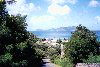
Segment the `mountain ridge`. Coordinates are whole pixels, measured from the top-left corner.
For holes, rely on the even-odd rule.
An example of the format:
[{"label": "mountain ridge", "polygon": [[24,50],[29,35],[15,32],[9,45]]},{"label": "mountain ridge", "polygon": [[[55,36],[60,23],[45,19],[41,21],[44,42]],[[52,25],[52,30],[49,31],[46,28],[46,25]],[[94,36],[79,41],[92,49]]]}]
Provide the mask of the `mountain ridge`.
[{"label": "mountain ridge", "polygon": [[75,31],[76,27],[74,26],[70,26],[68,27],[64,27],[54,28],[46,30],[38,29],[35,31]]}]

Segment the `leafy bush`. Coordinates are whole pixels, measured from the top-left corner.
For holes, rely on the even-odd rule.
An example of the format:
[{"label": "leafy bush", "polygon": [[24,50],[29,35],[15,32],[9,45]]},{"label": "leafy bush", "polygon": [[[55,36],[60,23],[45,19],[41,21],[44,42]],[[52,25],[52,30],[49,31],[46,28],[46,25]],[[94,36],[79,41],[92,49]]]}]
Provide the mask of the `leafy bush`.
[{"label": "leafy bush", "polygon": [[26,48],[28,47],[27,44],[27,42],[22,43],[24,42],[22,42],[16,45],[16,47],[22,51]]},{"label": "leafy bush", "polygon": [[26,60],[22,60],[24,61],[20,61],[19,63],[15,62],[17,63],[14,62],[10,65],[13,67],[26,67],[27,65],[27,61]]},{"label": "leafy bush", "polygon": [[13,45],[11,44],[12,45],[7,45],[6,48],[9,53],[13,48]]},{"label": "leafy bush", "polygon": [[60,65],[62,67],[73,67],[73,64],[72,64],[70,59],[69,58],[65,58],[59,59],[61,58],[55,58],[54,63]]},{"label": "leafy bush", "polygon": [[80,25],[76,27],[76,31],[72,33],[72,35],[69,42],[66,44],[66,52],[65,50],[66,55],[70,57],[70,58],[73,62],[74,64],[78,63],[82,63],[83,61],[83,59],[87,59],[89,57],[87,56],[91,54],[95,55],[99,54],[98,49],[99,45],[97,39],[96,41],[96,37],[95,33],[86,28],[86,27]]},{"label": "leafy bush", "polygon": [[[34,42],[36,42],[37,39],[35,39],[26,29],[27,28],[26,25],[27,27],[26,20],[26,16],[23,16],[19,14],[15,16],[13,15],[9,15],[9,14],[6,9],[6,3],[8,3],[4,1],[6,0],[2,0],[1,2],[0,0],[0,67],[33,67],[33,66],[37,67],[41,64],[42,58],[41,59],[40,55],[38,55],[32,45],[34,45]],[[31,41],[33,38],[36,40],[32,40],[34,41],[33,42]],[[11,2],[13,0],[9,1]]]},{"label": "leafy bush", "polygon": [[100,63],[100,55],[97,55],[93,56],[92,54],[88,56],[90,57],[86,60],[84,60],[84,63]]},{"label": "leafy bush", "polygon": [[0,63],[6,63],[12,60],[13,57],[12,56],[10,53],[6,53],[5,55],[1,55],[0,58]]}]

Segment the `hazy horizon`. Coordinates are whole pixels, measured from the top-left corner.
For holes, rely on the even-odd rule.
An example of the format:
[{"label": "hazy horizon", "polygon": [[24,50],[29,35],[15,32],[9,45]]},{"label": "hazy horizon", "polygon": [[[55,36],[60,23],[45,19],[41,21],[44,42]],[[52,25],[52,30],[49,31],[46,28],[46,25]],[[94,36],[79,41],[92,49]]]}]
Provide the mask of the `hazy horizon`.
[{"label": "hazy horizon", "polygon": [[[45,29],[41,29],[29,30],[27,31],[40,31],[38,30],[44,31],[53,29],[64,28],[66,26],[62,27],[54,28]],[[100,31],[100,29],[95,30],[97,29],[90,29],[91,31]],[[67,26],[70,27],[77,27],[75,26]],[[88,27],[87,28],[89,29]],[[66,29],[66,31],[67,31],[67,30]]]}]

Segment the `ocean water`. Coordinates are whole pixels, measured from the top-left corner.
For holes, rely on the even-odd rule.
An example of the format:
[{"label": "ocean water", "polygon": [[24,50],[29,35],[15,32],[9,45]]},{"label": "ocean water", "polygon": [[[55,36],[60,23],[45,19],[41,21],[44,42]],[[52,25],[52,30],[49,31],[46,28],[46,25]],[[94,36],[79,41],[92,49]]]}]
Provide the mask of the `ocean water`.
[{"label": "ocean water", "polygon": [[60,31],[56,32],[58,31],[33,31],[31,32],[37,36],[37,37],[42,38],[51,38],[49,39],[56,38],[58,39],[61,38],[59,39],[68,38],[66,39],[70,38],[71,34],[71,32],[67,32],[63,31],[62,32]]},{"label": "ocean water", "polygon": [[[41,38],[51,38],[49,39],[55,38],[60,39],[58,38],[63,39],[65,39],[63,38],[69,39],[71,35],[72,32],[68,31],[67,32],[65,31],[57,31],[59,32],[55,31],[30,31],[38,37]],[[94,31],[96,34],[98,38],[99,41],[100,39],[100,31]]]}]

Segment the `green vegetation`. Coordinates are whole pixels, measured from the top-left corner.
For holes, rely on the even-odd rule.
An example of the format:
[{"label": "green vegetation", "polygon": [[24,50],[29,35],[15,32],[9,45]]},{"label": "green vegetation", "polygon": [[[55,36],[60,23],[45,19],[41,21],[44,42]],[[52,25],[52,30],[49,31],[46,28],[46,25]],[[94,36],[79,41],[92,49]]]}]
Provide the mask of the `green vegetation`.
[{"label": "green vegetation", "polygon": [[94,55],[96,56],[90,55],[89,55],[87,60],[84,60],[85,63],[100,63],[100,55]]},{"label": "green vegetation", "polygon": [[36,53],[34,46],[33,46],[37,39],[36,40],[33,36],[32,38],[33,35],[29,33],[26,29],[27,24],[25,22],[26,16],[21,16],[20,14],[15,16],[11,15],[10,16],[6,10],[6,4],[5,0],[2,1],[0,1],[0,67],[34,67],[32,66],[38,67],[41,63],[42,59],[40,54]]},{"label": "green vegetation", "polygon": [[54,61],[54,63],[60,65],[62,67],[73,67],[73,64],[72,64],[70,59],[69,58],[65,58],[59,59],[61,58],[55,58]]},{"label": "green vegetation", "polygon": [[79,25],[78,27],[77,25],[75,32],[73,32],[71,37],[69,41],[70,42],[65,43],[67,42],[63,43],[65,47],[65,54],[64,58],[60,58],[59,56],[54,59],[54,63],[55,63],[63,67],[72,67],[78,63],[100,63],[100,55],[99,50],[100,52],[99,48],[100,44],[97,40],[97,37],[94,32],[90,31],[90,30],[83,26]]},{"label": "green vegetation", "polygon": [[40,43],[35,43],[35,45],[33,45],[36,51],[36,53],[40,54],[42,58],[50,58],[53,63],[54,58],[55,58],[60,55],[61,52],[60,47],[58,44],[56,47],[52,46],[49,45],[51,44],[44,43],[38,42]]},{"label": "green vegetation", "polygon": [[[34,67],[38,67],[40,66],[42,62],[42,58],[50,58],[52,62],[59,65],[63,67],[73,67],[75,64],[80,63],[99,63],[100,61],[100,50],[99,48],[100,44],[97,40],[97,38],[96,34],[85,27],[80,25],[76,27],[76,28],[75,32],[73,32],[71,37],[68,43],[62,43],[64,44],[65,54],[63,58],[59,57],[61,56],[61,50],[60,45],[61,47],[62,41],[60,39],[56,42],[60,44],[56,46],[47,45],[49,44],[46,43],[42,43],[39,38],[38,38],[34,35],[33,34],[28,32],[26,29],[27,24],[25,23],[26,21],[26,16],[23,16],[19,14],[15,16],[13,15],[9,15],[9,14],[6,10],[6,4],[5,0],[1,0],[3,1],[0,1],[0,67]],[[45,39],[41,39],[44,41],[45,41]],[[14,2],[9,3],[10,4]]]},{"label": "green vegetation", "polygon": [[[66,52],[65,50],[66,56],[67,57],[69,57],[72,61],[73,64],[82,63],[85,61],[83,60],[87,60],[89,55],[93,54],[92,55],[94,56],[99,54],[99,49],[98,51],[99,45],[99,44],[97,40],[95,39],[97,38],[94,32],[91,31],[86,28],[86,27],[80,25],[76,27],[76,31],[72,33],[72,35],[69,42],[64,44],[66,45],[66,50]],[[89,58],[91,58],[90,56]]]}]

